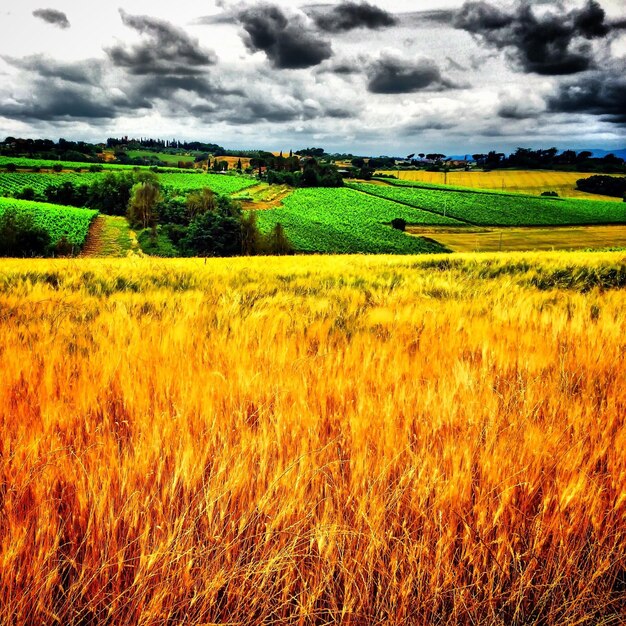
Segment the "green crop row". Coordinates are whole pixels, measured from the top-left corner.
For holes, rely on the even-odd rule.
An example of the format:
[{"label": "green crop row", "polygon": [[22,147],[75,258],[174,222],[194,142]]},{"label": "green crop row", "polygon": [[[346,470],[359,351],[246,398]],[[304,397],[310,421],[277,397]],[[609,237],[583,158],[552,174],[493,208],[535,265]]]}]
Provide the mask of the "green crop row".
[{"label": "green crop row", "polygon": [[47,168],[51,168],[55,165],[61,164],[66,169],[71,169],[78,168],[87,169],[93,165],[100,165],[105,169],[132,169],[137,166],[108,163],[100,163],[78,162],[51,160],[32,158],[0,156],[0,167],[4,167],[8,164],[13,164],[17,167],[22,168],[30,168],[34,167]]},{"label": "green crop row", "polygon": [[389,223],[395,218],[401,218],[412,224],[437,224],[460,225],[456,220],[435,215],[346,188],[333,189],[323,188],[299,189],[285,199],[281,208],[257,212],[257,218],[261,231],[268,232],[277,223],[281,223],[287,236],[296,249],[301,252],[334,253],[403,253],[440,252],[445,250],[439,244],[405,234],[390,227]]},{"label": "green crop row", "polygon": [[46,230],[50,236],[52,244],[56,244],[64,237],[71,245],[82,246],[89,230],[90,225],[98,212],[93,210],[76,208],[9,198],[0,198],[0,215],[9,209],[32,216],[35,226]]},{"label": "green crop row", "polygon": [[413,185],[397,185],[395,180],[393,186],[367,184],[363,183],[350,183],[350,187],[373,196],[386,199],[420,209],[462,220],[471,224],[491,226],[548,226],[622,223],[626,222],[626,208],[618,203],[597,201],[529,196],[496,192],[450,190],[446,188],[429,188]]},{"label": "green crop row", "polygon": [[182,194],[186,192],[208,187],[218,194],[223,195],[227,195],[241,191],[258,183],[256,179],[250,177],[225,174],[216,174],[210,173],[193,175],[181,173],[167,173],[159,175],[159,180],[164,188],[169,188]]},{"label": "green crop row", "polygon": [[46,188],[50,186],[58,186],[66,182],[70,182],[76,186],[81,185],[89,185],[103,175],[96,173],[78,173],[74,172],[52,173],[32,173],[26,172],[4,173],[0,172],[0,195],[12,195],[20,192],[25,188],[31,187],[37,193],[43,193]]},{"label": "green crop row", "polygon": [[[164,188],[169,188],[173,191],[183,194],[189,191],[208,187],[218,194],[226,195],[240,191],[256,184],[256,180],[249,177],[208,173],[165,173],[158,175],[158,179]],[[30,187],[37,193],[42,193],[48,186],[58,186],[66,182],[70,182],[76,186],[85,184],[89,185],[105,174],[88,172],[82,173],[72,172],[50,173],[16,172],[12,173],[0,172],[0,195],[13,195],[20,192],[26,187]]]}]

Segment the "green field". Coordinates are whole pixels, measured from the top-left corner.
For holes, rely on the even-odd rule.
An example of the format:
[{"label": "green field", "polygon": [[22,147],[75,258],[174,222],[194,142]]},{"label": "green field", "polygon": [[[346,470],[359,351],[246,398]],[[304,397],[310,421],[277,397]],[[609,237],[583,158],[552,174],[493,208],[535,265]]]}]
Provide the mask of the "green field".
[{"label": "green field", "polygon": [[392,219],[400,217],[414,224],[445,225],[461,225],[457,220],[412,208],[345,188],[334,189],[317,188],[313,189],[299,189],[285,199],[281,208],[257,212],[258,223],[262,231],[267,232],[278,222],[282,224],[289,239],[297,251],[324,253],[399,253],[436,252],[445,250],[442,246],[422,239],[412,238],[388,226]]},{"label": "green field", "polygon": [[37,193],[43,193],[47,187],[52,185],[59,186],[66,182],[70,182],[76,186],[85,184],[89,185],[102,176],[102,173],[93,173],[89,172],[81,173],[72,172],[52,173],[43,173],[21,172],[10,173],[0,172],[0,195],[12,195],[20,192],[25,188],[31,187]]},{"label": "green field", "polygon": [[[227,175],[208,173],[189,173],[168,173],[158,174],[159,181],[163,187],[183,194],[188,191],[209,187],[216,193],[224,195],[239,192],[258,183],[254,178],[234,175]],[[36,193],[43,193],[47,187],[53,185],[57,186],[69,181],[76,186],[84,184],[89,185],[106,173],[78,172],[63,172],[59,173],[45,172],[40,173],[26,172],[18,172],[12,173],[0,172],[0,195],[13,195],[28,187],[32,188]]]},{"label": "green field", "polygon": [[68,161],[49,160],[43,159],[33,159],[22,157],[12,157],[0,156],[0,167],[4,167],[8,164],[13,164],[20,168],[27,168],[38,167],[46,169],[51,168],[55,165],[61,164],[64,169],[73,169],[78,168],[87,169],[93,165],[100,165],[105,169],[132,169],[137,166],[106,163],[72,162]]},{"label": "green field", "polygon": [[195,157],[191,155],[175,154],[171,154],[146,150],[129,150],[126,155],[130,158],[140,158],[144,157],[151,158],[155,158],[169,165],[175,166],[178,162],[193,163],[195,159]]},{"label": "green field", "polygon": [[167,173],[159,175],[159,180],[162,186],[182,193],[207,187],[214,191],[216,194],[227,195],[239,192],[247,188],[258,184],[258,180],[251,177],[226,174],[200,173],[195,174],[191,173]]},{"label": "green field", "polygon": [[422,184],[411,184],[387,186],[362,183],[350,183],[350,187],[374,196],[390,200],[435,213],[452,217],[474,225],[503,226],[548,226],[622,223],[626,222],[626,205],[610,202],[528,196],[485,191],[453,190],[442,188],[426,187]]},{"label": "green field", "polygon": [[71,245],[82,246],[88,233],[91,222],[97,216],[97,211],[62,206],[50,204],[5,198],[0,198],[0,215],[7,210],[13,209],[20,213],[32,216],[34,224],[48,232],[53,245],[56,245],[64,237]]}]

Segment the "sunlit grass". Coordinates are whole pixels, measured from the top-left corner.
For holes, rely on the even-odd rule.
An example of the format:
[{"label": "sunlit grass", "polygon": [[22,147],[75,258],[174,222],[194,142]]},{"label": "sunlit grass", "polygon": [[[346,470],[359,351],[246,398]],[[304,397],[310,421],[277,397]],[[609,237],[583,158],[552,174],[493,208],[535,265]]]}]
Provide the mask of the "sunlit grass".
[{"label": "sunlit grass", "polygon": [[621,253],[548,255],[392,257],[312,257],[158,261],[142,258],[119,260],[1,261],[0,275],[0,624],[619,624],[626,609],[626,363],[626,257]]}]

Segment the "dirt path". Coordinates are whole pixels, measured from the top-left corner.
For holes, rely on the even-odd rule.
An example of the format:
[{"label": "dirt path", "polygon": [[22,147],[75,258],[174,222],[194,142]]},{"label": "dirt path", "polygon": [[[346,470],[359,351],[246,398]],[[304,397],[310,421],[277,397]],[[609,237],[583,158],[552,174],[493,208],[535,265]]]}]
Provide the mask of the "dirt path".
[{"label": "dirt path", "polygon": [[99,214],[93,221],[91,225],[82,250],[79,257],[89,257],[100,256],[99,253],[103,246],[103,236],[105,228],[105,218]]},{"label": "dirt path", "polygon": [[124,257],[135,250],[138,246],[136,240],[133,242],[130,229],[127,220],[123,217],[103,215],[98,215],[93,221],[91,226],[81,253],[79,256],[83,258],[94,257]]},{"label": "dirt path", "polygon": [[[282,206],[282,201],[294,191],[295,189],[283,186],[274,188],[263,183],[247,188],[242,193],[253,199],[242,199],[242,207],[247,210],[268,210]],[[238,199],[236,195],[233,198]]]}]

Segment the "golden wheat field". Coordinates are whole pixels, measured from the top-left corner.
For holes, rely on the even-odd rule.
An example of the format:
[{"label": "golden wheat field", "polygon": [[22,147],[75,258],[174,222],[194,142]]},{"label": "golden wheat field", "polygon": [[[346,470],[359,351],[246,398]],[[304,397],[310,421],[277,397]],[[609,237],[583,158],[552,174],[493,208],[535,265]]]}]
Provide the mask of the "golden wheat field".
[{"label": "golden wheat field", "polygon": [[442,185],[446,184],[450,186],[496,190],[514,193],[538,195],[546,191],[555,191],[562,197],[567,197],[615,201],[622,202],[621,198],[586,193],[576,189],[576,183],[578,179],[589,177],[593,174],[577,172],[563,172],[547,170],[495,170],[486,172],[482,171],[452,171],[447,173],[441,172],[428,172],[423,170],[384,171],[385,174],[392,174],[401,180],[416,181]]},{"label": "golden wheat field", "polygon": [[452,257],[319,257],[157,261],[146,259],[1,261],[0,271],[0,623],[4,625],[178,624],[513,625],[623,625],[626,606],[626,260],[624,253],[540,253]]}]

